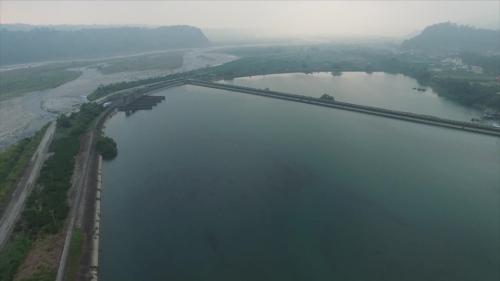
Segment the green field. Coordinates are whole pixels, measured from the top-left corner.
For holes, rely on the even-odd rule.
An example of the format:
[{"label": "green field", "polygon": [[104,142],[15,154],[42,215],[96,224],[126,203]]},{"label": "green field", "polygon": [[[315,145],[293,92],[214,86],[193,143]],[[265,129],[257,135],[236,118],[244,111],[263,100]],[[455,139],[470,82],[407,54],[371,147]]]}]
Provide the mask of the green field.
[{"label": "green field", "polygon": [[104,65],[97,68],[104,74],[107,74],[123,72],[135,71],[158,70],[170,70],[181,67],[183,63],[183,52],[167,52],[167,53],[137,56],[132,57],[113,60],[105,61],[107,63]]},{"label": "green field", "polygon": [[74,65],[70,63],[66,63],[64,64],[53,64],[41,66],[19,69],[4,71],[0,72],[0,100],[9,98],[29,92],[48,89],[57,87],[63,84],[76,79],[81,75],[80,71],[66,69]]}]

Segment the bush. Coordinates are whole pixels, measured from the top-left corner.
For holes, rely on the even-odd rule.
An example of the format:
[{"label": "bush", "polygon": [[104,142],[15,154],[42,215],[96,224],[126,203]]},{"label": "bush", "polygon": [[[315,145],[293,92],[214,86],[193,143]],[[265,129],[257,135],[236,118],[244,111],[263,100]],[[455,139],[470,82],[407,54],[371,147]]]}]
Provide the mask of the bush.
[{"label": "bush", "polygon": [[319,98],[327,101],[335,101],[335,98],[332,96],[325,93]]},{"label": "bush", "polygon": [[102,156],[105,160],[109,160],[115,158],[117,155],[117,146],[115,141],[111,138],[103,136],[101,136],[98,140],[96,144],[96,148],[97,150]]},{"label": "bush", "polygon": [[24,259],[26,255],[31,244],[31,240],[25,235],[21,233],[19,233],[8,242],[5,246],[0,253],[0,280],[12,280],[18,268]]}]

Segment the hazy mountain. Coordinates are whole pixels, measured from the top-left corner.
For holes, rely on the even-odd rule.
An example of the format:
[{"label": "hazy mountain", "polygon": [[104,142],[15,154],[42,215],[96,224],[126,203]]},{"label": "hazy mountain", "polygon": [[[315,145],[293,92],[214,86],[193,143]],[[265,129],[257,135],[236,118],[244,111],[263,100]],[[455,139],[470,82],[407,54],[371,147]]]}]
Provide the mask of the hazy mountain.
[{"label": "hazy mountain", "polygon": [[0,24],[0,28],[1,30],[16,31],[28,31],[37,28],[36,26],[28,24],[24,24],[20,23],[22,24]]},{"label": "hazy mountain", "polygon": [[402,48],[407,49],[436,53],[444,53],[469,51],[478,52],[499,52],[500,48],[500,31],[496,30],[481,29],[463,25],[459,25],[447,22],[433,25],[426,27],[420,34],[402,42]]},{"label": "hazy mountain", "polygon": [[76,58],[99,57],[108,55],[161,50],[172,48],[180,48],[203,47],[211,44],[200,29],[189,26],[172,26],[168,27],[149,28],[131,27],[93,28],[74,30],[58,30],[50,28],[40,28],[23,31],[14,31],[0,28],[0,64],[11,64],[60,59]]},{"label": "hazy mountain", "polygon": [[60,31],[73,31],[85,29],[91,29],[114,28],[125,28],[129,27],[146,28],[157,28],[162,26],[143,25],[139,25],[135,24],[135,25],[130,24],[126,25],[118,25],[114,24],[112,25],[94,24],[90,25],[86,24],[87,25],[69,24],[60,24],[40,25],[36,25],[20,23],[10,23],[8,24],[0,24],[0,29],[4,30],[13,31],[27,31],[45,28],[46,29],[50,29]]}]

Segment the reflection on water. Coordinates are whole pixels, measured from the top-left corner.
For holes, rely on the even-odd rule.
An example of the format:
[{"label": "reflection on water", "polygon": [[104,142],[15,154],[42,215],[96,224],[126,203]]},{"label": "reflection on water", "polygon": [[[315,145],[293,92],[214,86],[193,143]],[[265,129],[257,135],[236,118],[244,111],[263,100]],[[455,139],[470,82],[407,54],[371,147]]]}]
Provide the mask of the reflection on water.
[{"label": "reflection on water", "polygon": [[495,281],[500,279],[500,204],[500,140],[493,137],[350,112],[193,86],[183,86],[156,93],[167,97],[151,111],[139,111],[128,117],[123,113],[115,114],[106,125],[106,133],[117,141],[119,153],[115,160],[103,164],[101,280],[118,280],[253,280],[353,280],[422,281],[446,280]]},{"label": "reflection on water", "polygon": [[340,75],[327,72],[307,74],[300,73],[278,74],[238,78],[231,81],[225,81],[226,83],[259,88],[268,88],[272,90],[281,91],[319,97],[325,93],[334,96],[336,100],[341,101],[423,114],[464,121],[469,121],[473,118],[477,118],[482,115],[477,111],[463,106],[439,96],[430,88],[422,88],[415,79],[399,74],[391,74],[380,72],[369,73],[361,72],[344,72]]}]

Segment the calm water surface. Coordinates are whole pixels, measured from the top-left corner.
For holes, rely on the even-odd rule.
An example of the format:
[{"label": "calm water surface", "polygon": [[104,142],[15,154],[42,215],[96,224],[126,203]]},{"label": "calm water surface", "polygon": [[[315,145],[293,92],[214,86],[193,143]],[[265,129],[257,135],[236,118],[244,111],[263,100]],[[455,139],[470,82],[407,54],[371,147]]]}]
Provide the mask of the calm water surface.
[{"label": "calm water surface", "polygon": [[492,137],[309,105],[192,86],[183,86],[159,92],[167,98],[152,111],[141,111],[127,117],[120,112],[108,121],[105,133],[115,139],[119,148],[118,158],[104,164],[103,223],[100,273],[103,281],[155,280],[243,280],[256,281],[369,280],[420,281],[444,280],[497,281],[500,277],[500,139]]},{"label": "calm water surface", "polygon": [[480,112],[463,106],[443,97],[438,96],[431,88],[423,87],[427,90],[423,92],[412,89],[422,87],[415,79],[399,74],[391,74],[380,72],[369,73],[361,72],[344,72],[339,76],[335,76],[328,72],[310,74],[298,73],[277,74],[238,78],[230,81],[223,81],[227,83],[258,88],[268,88],[272,90],[301,94],[315,97],[319,97],[324,93],[334,96],[339,101],[349,102],[359,104],[431,115],[457,120],[468,121],[472,118],[477,118],[481,116]]}]

